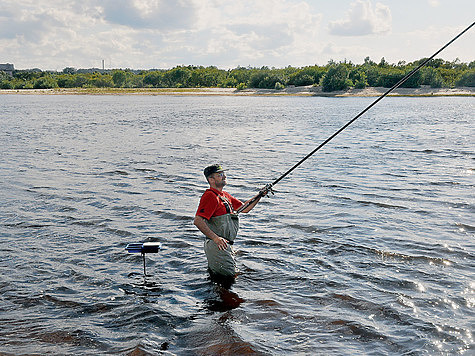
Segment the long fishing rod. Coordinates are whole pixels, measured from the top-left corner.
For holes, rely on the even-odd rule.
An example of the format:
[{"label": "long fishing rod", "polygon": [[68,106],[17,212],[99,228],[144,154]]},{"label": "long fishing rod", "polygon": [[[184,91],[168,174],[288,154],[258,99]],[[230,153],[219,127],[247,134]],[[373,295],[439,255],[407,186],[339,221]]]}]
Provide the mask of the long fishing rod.
[{"label": "long fishing rod", "polygon": [[385,97],[395,89],[397,88],[409,79],[413,75],[423,67],[431,60],[450,45],[474,26],[475,22],[474,22],[451,40],[432,55],[421,63],[414,69],[407,74],[383,94],[379,97],[362,111],[349,121],[332,135],[324,141],[317,147],[298,162],[286,172],[278,178],[272,183],[265,186],[256,196],[252,198],[239,208],[237,212],[239,213],[246,209],[250,205],[269,191],[272,191],[272,187],[278,183],[292,172],[304,162],[329,142],[354,122]]}]

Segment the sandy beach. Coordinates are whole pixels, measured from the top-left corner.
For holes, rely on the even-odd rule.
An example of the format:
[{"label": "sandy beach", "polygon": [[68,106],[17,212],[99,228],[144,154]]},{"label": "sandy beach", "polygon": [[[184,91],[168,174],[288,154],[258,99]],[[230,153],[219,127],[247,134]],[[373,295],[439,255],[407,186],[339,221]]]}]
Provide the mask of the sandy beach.
[{"label": "sandy beach", "polygon": [[[43,89],[0,90],[0,94],[47,95],[202,95],[247,96],[310,96],[333,97],[378,97],[386,92],[389,88],[377,87],[370,87],[363,89],[350,89],[345,91],[323,92],[321,87],[307,86],[299,87],[288,87],[281,90],[269,89],[250,89],[238,90],[234,88],[67,88]],[[475,87],[447,88],[432,88],[428,86],[423,86],[420,88],[399,88],[390,93],[389,96],[475,96]]]}]

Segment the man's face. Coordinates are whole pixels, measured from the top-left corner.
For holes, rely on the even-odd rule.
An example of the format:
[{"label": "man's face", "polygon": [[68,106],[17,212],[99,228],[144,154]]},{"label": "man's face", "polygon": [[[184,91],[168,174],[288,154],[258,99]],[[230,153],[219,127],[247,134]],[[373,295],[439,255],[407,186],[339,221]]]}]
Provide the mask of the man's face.
[{"label": "man's face", "polygon": [[212,179],[214,179],[216,186],[222,188],[227,184],[226,180],[226,176],[224,172],[217,172],[219,173],[215,173],[212,175]]}]

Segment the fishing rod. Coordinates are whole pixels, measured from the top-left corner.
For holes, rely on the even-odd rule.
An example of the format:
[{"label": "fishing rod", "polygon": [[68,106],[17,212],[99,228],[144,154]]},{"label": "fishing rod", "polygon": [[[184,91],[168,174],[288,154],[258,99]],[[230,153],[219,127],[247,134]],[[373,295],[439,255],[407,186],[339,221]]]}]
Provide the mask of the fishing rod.
[{"label": "fishing rod", "polygon": [[248,201],[236,211],[239,213],[246,209],[250,205],[255,202],[255,201],[269,192],[273,193],[272,187],[292,172],[304,162],[334,138],[354,122],[390,93],[401,85],[428,63],[431,60],[474,26],[475,22],[470,25],[442,47],[431,56],[423,61],[414,69],[407,74],[383,94],[379,97],[362,111],[349,121],[332,135],[304,157],[292,167],[273,182],[267,185],[259,191],[259,193]]}]

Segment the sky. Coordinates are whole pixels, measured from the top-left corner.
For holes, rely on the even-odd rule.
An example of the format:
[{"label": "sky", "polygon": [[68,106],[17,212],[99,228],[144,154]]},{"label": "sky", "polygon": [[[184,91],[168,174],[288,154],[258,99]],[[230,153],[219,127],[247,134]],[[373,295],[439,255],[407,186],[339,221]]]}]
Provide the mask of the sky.
[{"label": "sky", "polygon": [[[475,0],[222,0],[0,0],[0,63],[13,63],[16,69],[62,70],[66,67],[83,68],[102,68],[103,62],[106,69],[120,68],[143,69],[168,69],[180,65],[215,66],[222,69],[265,66],[279,68],[289,66],[326,65],[331,59],[337,62],[346,60],[359,64],[368,56],[377,63],[383,56],[388,63],[409,62],[431,55],[475,20]],[[475,60],[475,27],[437,57],[451,61],[458,59],[467,63]]]}]

